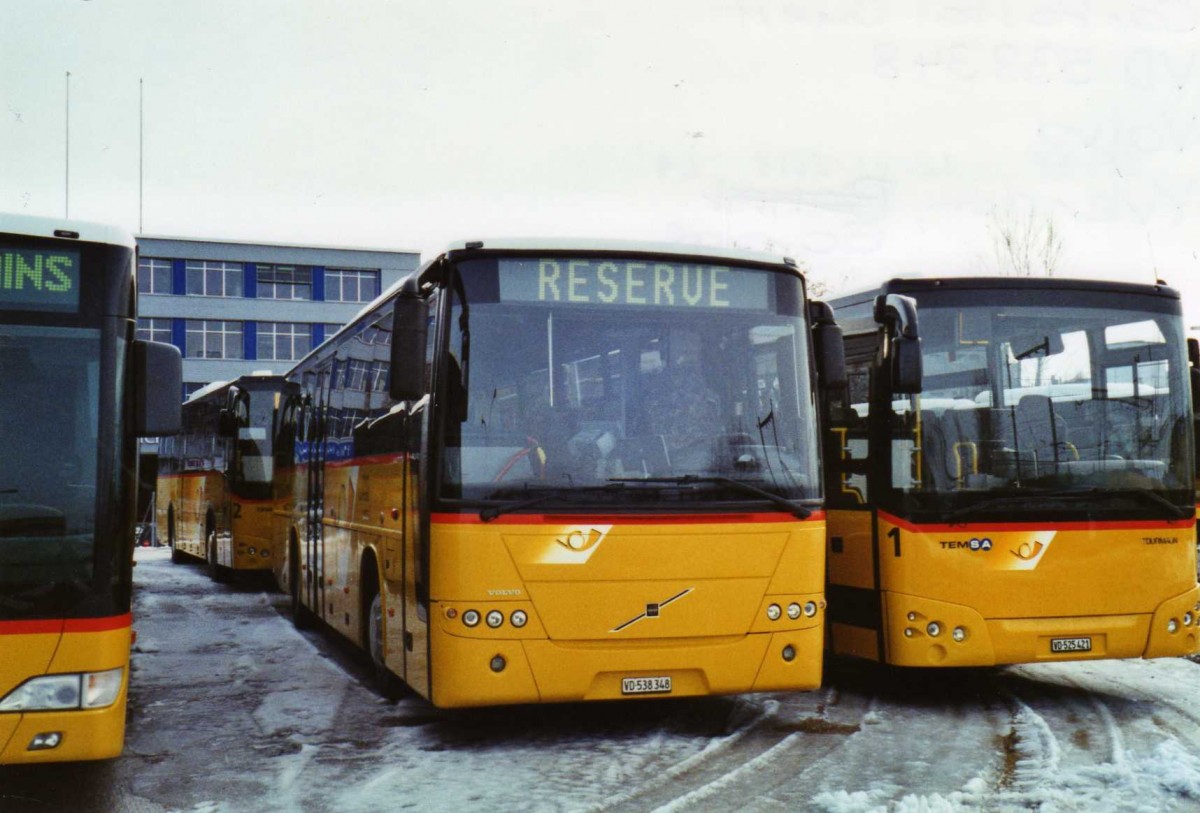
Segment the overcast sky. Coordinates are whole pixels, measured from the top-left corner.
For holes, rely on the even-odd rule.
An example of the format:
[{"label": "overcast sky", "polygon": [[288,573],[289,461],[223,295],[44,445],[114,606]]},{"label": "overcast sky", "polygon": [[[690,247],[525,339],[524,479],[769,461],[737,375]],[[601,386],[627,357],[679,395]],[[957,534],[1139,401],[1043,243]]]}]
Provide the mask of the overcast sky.
[{"label": "overcast sky", "polygon": [[66,71],[70,71],[69,215],[139,227],[139,79],[144,80],[144,234],[435,250],[451,239],[515,235],[630,237],[766,249],[794,256],[835,292],[903,273],[960,274],[996,271],[989,228],[998,218],[1052,220],[1063,240],[1060,274],[1151,281],[1157,276],[1185,290],[1193,320],[1200,315],[1200,121],[1200,4],[1193,2],[973,2],[585,0],[390,0],[0,0],[0,210],[61,216],[66,204]]}]

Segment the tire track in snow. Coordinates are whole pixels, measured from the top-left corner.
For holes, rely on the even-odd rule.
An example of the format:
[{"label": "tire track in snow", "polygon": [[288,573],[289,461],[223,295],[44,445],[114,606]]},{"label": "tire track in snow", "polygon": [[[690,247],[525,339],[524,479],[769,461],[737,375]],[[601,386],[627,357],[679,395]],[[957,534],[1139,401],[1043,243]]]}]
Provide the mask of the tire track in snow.
[{"label": "tire track in snow", "polygon": [[1195,810],[1200,802],[1200,762],[1178,738],[1194,741],[1197,736],[1197,714],[1184,709],[1174,720],[1164,716],[1163,708],[1180,705],[1173,698],[1154,693],[1136,674],[1145,662],[1112,661],[1014,667],[1004,688],[1013,706],[1011,743],[1016,759],[1007,777],[1001,776],[997,797],[1005,804],[1034,808],[1066,806],[1079,809],[1118,810],[1128,809]]},{"label": "tire track in snow", "polygon": [[793,780],[803,765],[811,764],[839,746],[847,736],[857,731],[868,708],[858,697],[844,698],[838,690],[827,687],[808,694],[780,695],[766,701],[762,712],[725,737],[715,740],[704,750],[668,769],[650,782],[641,785],[592,809],[593,813],[657,810],[662,812],[701,809],[737,809],[745,806],[746,802],[781,784]]}]

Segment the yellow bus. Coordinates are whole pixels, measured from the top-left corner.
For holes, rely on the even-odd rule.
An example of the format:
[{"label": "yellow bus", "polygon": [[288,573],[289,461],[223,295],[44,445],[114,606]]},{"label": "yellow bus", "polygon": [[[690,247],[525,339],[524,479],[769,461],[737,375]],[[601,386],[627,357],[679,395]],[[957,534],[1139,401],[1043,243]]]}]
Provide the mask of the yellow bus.
[{"label": "yellow bus", "polygon": [[128,233],[99,224],[0,214],[0,492],[0,764],[100,759],[118,756],[123,746],[131,639],[131,580],[136,503],[137,436],[175,432],[179,419],[182,362],[175,347],[135,340],[135,246]]},{"label": "yellow bus", "polygon": [[366,650],[385,684],[396,677],[439,707],[814,688],[821,677],[824,609],[824,520],[816,419],[814,331],[831,380],[839,375],[840,341],[827,309],[807,302],[803,276],[791,260],[752,253],[625,244],[490,241],[456,244],[388,292],[287,374],[298,390],[282,407],[276,449],[278,480],[293,490],[279,518],[288,553],[278,572],[300,621],[315,617]]},{"label": "yellow bus", "polygon": [[282,376],[261,372],[240,377],[232,382],[216,382],[196,392],[182,407],[182,433],[161,442],[156,497],[156,513],[160,537],[169,540],[173,562],[204,561],[214,581],[226,581],[237,571],[273,571],[276,559],[272,535],[273,420],[286,382]]},{"label": "yellow bus", "polygon": [[1026,278],[893,279],[880,288],[832,301],[845,338],[848,388],[825,396],[831,651],[903,666],[973,666],[1084,659],[1180,656],[1197,651],[1197,586],[1192,388],[1179,294],[1164,285]]}]

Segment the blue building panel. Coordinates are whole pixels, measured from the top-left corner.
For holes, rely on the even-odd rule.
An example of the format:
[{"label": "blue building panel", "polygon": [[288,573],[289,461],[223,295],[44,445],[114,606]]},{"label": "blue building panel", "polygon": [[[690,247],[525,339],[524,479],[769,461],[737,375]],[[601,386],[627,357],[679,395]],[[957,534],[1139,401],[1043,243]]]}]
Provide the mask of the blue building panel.
[{"label": "blue building panel", "polygon": [[314,323],[312,326],[312,347],[315,348],[324,342],[325,338],[325,325],[322,323]]},{"label": "blue building panel", "polygon": [[172,259],[172,291],[174,295],[186,295],[187,291],[186,263],[184,259]]},{"label": "blue building panel", "polygon": [[251,321],[245,321],[243,327],[243,356],[244,360],[257,360],[257,322]]},{"label": "blue building panel", "polygon": [[313,301],[325,301],[325,276],[326,268],[323,266],[313,266],[312,270],[313,290]]},{"label": "blue building panel", "polygon": [[182,318],[176,318],[172,320],[172,343],[179,349],[181,354],[186,358],[186,320]]},{"label": "blue building panel", "polygon": [[257,264],[252,262],[248,262],[244,264],[243,282],[243,297],[252,299],[257,297]]}]

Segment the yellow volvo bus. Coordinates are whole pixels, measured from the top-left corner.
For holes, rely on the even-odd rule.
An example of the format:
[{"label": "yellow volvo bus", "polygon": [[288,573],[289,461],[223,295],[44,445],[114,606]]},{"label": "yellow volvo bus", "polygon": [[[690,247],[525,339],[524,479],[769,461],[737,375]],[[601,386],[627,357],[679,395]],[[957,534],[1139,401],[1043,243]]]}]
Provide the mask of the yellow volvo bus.
[{"label": "yellow volvo bus", "polygon": [[232,382],[216,382],[198,391],[182,406],[182,433],[161,442],[156,500],[159,535],[169,541],[174,562],[200,561],[207,563],[212,579],[225,582],[235,571],[273,571],[276,560],[272,538],[273,423],[285,382],[283,377],[264,372],[243,376]]},{"label": "yellow volvo bus", "polygon": [[116,228],[88,223],[0,214],[0,494],[0,764],[101,759],[119,755],[123,744],[131,639],[131,573],[136,503],[137,437],[178,429],[182,360],[174,347],[135,340],[134,241]]},{"label": "yellow volvo bus", "polygon": [[314,616],[368,651],[384,681],[396,678],[441,707],[814,688],[821,677],[824,610],[824,524],[816,416],[813,326],[832,380],[839,376],[840,342],[827,308],[806,300],[803,276],[790,260],[749,253],[651,246],[508,241],[457,244],[404,280],[288,373],[298,392],[284,402],[276,445],[278,481],[291,494],[280,517],[288,553],[278,572],[301,622]]},{"label": "yellow volvo bus", "polygon": [[833,301],[845,338],[848,388],[827,395],[828,557],[831,650],[903,666],[972,666],[1075,659],[1177,656],[1196,652],[1198,635],[1192,392],[1179,295],[1169,287],[1059,279],[1001,278],[893,279],[880,288]]}]

